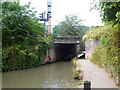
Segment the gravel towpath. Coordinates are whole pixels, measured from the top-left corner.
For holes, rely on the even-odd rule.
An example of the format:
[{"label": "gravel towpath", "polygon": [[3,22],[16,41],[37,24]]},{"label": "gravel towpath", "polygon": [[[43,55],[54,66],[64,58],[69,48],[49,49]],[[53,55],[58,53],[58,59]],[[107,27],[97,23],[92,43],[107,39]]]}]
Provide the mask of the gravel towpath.
[{"label": "gravel towpath", "polygon": [[115,84],[113,79],[111,78],[110,77],[108,73],[104,70],[99,67],[91,62],[92,61],[80,59],[77,61],[77,65],[79,69],[80,68],[83,72],[84,77],[83,81],[87,81],[85,80],[91,81],[91,88],[118,88]]}]

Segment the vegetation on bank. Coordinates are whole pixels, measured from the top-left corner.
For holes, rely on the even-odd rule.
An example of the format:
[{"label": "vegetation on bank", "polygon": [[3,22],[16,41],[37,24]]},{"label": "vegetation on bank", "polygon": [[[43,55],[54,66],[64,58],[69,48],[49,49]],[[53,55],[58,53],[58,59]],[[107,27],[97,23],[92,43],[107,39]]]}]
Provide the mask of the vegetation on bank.
[{"label": "vegetation on bank", "polygon": [[77,62],[77,57],[76,57],[74,58],[73,58],[71,62],[72,62],[73,66],[74,79],[77,79],[82,80],[83,78],[83,71],[81,71],[79,67],[81,66],[78,67]]},{"label": "vegetation on bank", "polygon": [[44,59],[46,55],[47,50],[51,48],[52,45],[51,45],[53,41],[52,36],[45,37],[45,29],[41,23],[35,18],[36,11],[33,12],[30,8],[30,3],[27,5],[25,5],[23,6],[18,3],[14,2],[5,2],[3,3],[2,4],[2,41],[2,71],[6,71],[20,69],[30,68],[38,66],[44,63]]},{"label": "vegetation on bank", "polygon": [[105,26],[99,27],[95,27],[93,28],[84,35],[83,40],[85,41],[89,39],[99,40],[100,43],[98,47],[97,47],[92,55],[92,57],[91,61],[106,69],[111,75],[111,76],[115,78],[116,82],[118,85],[119,87],[120,85],[119,81],[120,75],[119,58],[120,52],[119,45],[120,45],[119,41],[120,29],[120,1],[118,2],[100,2],[99,7],[101,11],[102,19],[105,24]]}]

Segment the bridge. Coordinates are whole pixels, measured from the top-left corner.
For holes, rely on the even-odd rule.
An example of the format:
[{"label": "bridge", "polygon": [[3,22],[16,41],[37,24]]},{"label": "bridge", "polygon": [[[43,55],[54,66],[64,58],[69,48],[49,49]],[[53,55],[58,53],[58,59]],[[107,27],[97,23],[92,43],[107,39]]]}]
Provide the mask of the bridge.
[{"label": "bridge", "polygon": [[82,36],[70,36],[58,35],[60,36],[56,36],[54,39],[54,44],[78,44],[83,43],[82,38]]},{"label": "bridge", "polygon": [[80,53],[81,53],[82,50],[83,52],[84,46],[83,45],[82,36],[69,36],[71,35],[66,36],[62,35],[59,35],[55,37],[54,40],[54,48],[56,56],[57,61],[58,60],[67,59],[75,56]]}]

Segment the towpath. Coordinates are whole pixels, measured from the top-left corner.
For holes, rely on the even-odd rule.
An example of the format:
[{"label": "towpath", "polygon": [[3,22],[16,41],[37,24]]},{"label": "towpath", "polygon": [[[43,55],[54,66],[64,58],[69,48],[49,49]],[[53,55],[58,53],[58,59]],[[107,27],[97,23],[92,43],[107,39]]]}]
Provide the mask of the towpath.
[{"label": "towpath", "polygon": [[87,81],[85,80],[91,81],[91,88],[117,88],[117,86],[115,84],[113,79],[111,78],[110,77],[108,73],[104,70],[99,67],[91,62],[92,61],[87,60],[79,59],[77,62],[78,67],[83,71],[84,77],[83,81]]}]

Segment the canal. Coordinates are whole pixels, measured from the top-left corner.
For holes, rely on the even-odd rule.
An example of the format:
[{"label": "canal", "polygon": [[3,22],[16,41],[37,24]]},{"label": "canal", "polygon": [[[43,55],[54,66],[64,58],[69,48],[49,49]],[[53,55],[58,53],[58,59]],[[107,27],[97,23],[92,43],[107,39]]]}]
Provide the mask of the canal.
[{"label": "canal", "polygon": [[78,86],[79,80],[75,80],[74,77],[72,69],[72,63],[69,61],[58,61],[60,62],[56,62],[49,64],[40,66],[40,67],[30,69],[14,71],[8,72],[4,72],[2,75],[2,87],[5,88],[77,88]]}]

